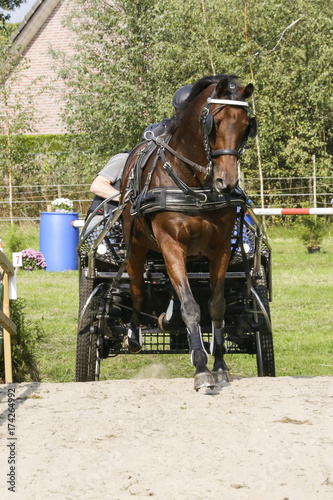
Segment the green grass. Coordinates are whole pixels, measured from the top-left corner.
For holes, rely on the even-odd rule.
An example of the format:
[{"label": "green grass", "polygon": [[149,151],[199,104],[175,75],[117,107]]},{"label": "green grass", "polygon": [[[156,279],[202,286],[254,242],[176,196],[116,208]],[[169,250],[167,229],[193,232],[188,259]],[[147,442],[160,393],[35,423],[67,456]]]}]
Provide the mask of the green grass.
[{"label": "green grass", "polygon": [[[323,240],[321,252],[317,254],[309,254],[294,229],[271,227],[268,232],[272,249],[273,275],[273,301],[271,305],[275,352],[276,375],[303,376],[333,375],[333,236],[329,235]],[[78,302],[78,275],[76,271],[58,273],[39,271],[29,272],[19,270],[17,280],[18,294],[27,301],[26,313],[28,320],[40,320],[45,332],[45,339],[39,346],[37,357],[43,382],[66,382],[74,380]],[[101,361],[101,379],[144,377],[193,377],[193,370],[188,355],[130,355]],[[234,376],[256,376],[256,358],[244,355],[227,356],[227,362]],[[31,238],[36,242],[36,228]],[[5,243],[6,238],[2,237],[0,228],[0,235]]]},{"label": "green grass", "polygon": [[39,250],[39,223],[32,221],[28,221],[30,222],[14,223],[12,227],[9,223],[0,222],[0,237],[2,241],[4,252],[11,262],[11,253],[21,251],[28,248],[31,248],[35,250]]},{"label": "green grass", "polygon": [[276,365],[278,375],[300,375],[304,376],[333,374],[333,240],[332,236],[324,238],[320,252],[315,254],[308,254],[300,240],[294,237],[293,229],[289,229],[282,232],[272,230],[271,242],[273,250],[273,290],[272,319],[274,331]]},{"label": "green grass", "polygon": [[74,271],[59,273],[55,272],[35,271],[31,272],[18,270],[17,280],[18,295],[26,299],[27,305],[27,317],[34,321],[39,321],[42,325],[46,336],[37,353],[38,364],[43,381],[54,382],[74,381],[74,373],[78,303],[78,273]]}]

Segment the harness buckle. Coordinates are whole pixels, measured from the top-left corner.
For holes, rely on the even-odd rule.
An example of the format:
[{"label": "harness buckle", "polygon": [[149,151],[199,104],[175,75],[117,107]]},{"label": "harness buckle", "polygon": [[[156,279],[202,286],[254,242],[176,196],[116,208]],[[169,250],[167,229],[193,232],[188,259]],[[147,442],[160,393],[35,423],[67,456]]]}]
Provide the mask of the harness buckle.
[{"label": "harness buckle", "polygon": [[156,142],[156,138],[157,139],[152,131],[149,130],[145,132],[144,135],[145,140],[149,141],[152,140],[154,142]]},{"label": "harness buckle", "polygon": [[203,196],[203,199],[199,199],[197,203],[198,204],[200,204],[201,205],[206,203],[208,199],[207,194],[205,193],[200,193],[200,196]]},{"label": "harness buckle", "polygon": [[164,161],[163,168],[168,172],[169,172],[173,169],[172,168],[171,164],[167,161],[165,163]]},{"label": "harness buckle", "polygon": [[205,177],[204,177],[205,179],[211,176],[213,171],[213,163],[210,159],[208,163],[209,164],[207,164]]}]

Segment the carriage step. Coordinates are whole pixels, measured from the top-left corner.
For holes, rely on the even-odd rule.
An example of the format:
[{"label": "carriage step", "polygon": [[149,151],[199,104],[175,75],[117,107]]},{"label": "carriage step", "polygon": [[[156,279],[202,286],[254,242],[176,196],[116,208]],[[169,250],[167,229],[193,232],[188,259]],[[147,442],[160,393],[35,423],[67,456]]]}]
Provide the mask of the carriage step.
[{"label": "carriage step", "polygon": [[[153,272],[149,273],[145,273],[144,276],[145,280],[167,280],[168,278],[166,273],[158,272]],[[189,272],[188,277],[190,280],[199,279],[209,280],[210,276],[208,272]],[[117,276],[117,272],[107,272],[97,271],[94,277],[98,278],[109,279],[113,279]],[[245,279],[246,277],[245,272],[227,272],[225,278],[228,279]],[[120,278],[129,280],[129,275],[125,271]]]}]

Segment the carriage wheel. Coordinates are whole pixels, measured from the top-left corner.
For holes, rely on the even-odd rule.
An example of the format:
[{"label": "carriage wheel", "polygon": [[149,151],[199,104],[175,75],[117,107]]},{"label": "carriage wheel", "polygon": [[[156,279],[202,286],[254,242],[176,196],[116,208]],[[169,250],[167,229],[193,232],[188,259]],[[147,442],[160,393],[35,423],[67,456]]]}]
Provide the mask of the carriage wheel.
[{"label": "carriage wheel", "polygon": [[[273,337],[271,329],[265,319],[263,320],[256,334],[257,358],[257,368],[258,376],[268,376],[275,377],[275,365],[274,356]],[[267,282],[266,283],[265,273],[263,277],[254,281],[254,289],[267,315],[267,319],[270,323],[270,310],[269,306]],[[254,293],[254,301],[257,303],[259,311],[261,309]]]},{"label": "carriage wheel", "polygon": [[[76,369],[76,382],[82,382],[98,380],[99,376],[99,358],[97,352],[97,335],[91,328],[91,314],[88,309],[83,316],[80,328],[77,333]],[[87,279],[84,275],[84,270],[80,269],[79,292],[79,316],[87,300],[95,286],[95,280]]]}]

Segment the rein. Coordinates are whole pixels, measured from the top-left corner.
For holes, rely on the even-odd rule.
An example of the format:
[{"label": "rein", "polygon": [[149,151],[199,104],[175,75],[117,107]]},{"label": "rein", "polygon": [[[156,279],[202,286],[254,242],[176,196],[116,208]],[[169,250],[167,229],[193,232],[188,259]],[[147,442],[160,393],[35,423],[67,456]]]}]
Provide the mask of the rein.
[{"label": "rein", "polygon": [[158,150],[157,155],[161,157],[162,161],[164,162],[163,167],[178,187],[182,190],[185,195],[191,195],[198,198],[201,198],[201,202],[207,202],[207,196],[201,191],[196,191],[189,186],[180,179],[175,173],[172,168],[171,164],[168,162],[166,157],[162,148]]},{"label": "rein", "polygon": [[[167,137],[166,142],[160,137],[155,137],[152,131],[148,131],[144,134],[145,139],[153,142],[160,147],[159,148],[155,156],[161,158],[163,162],[163,167],[179,189],[186,195],[191,195],[195,197],[200,199],[203,203],[207,201],[207,195],[201,191],[195,191],[178,177],[172,168],[165,155],[164,151],[166,150],[185,163],[193,167],[201,172],[206,172],[206,177],[208,176],[208,172],[206,168],[188,159],[176,151],[168,145],[171,136]],[[150,175],[149,182],[150,182],[151,177]]]},{"label": "rein", "polygon": [[[248,108],[248,103],[244,101],[225,99],[214,99],[215,90],[214,88],[212,95],[207,100],[207,104],[204,109],[201,116],[201,120],[204,126],[204,147],[206,152],[208,163],[207,167],[204,167],[188,159],[169,146],[160,136],[156,138],[152,131],[148,131],[144,134],[144,138],[149,141],[152,141],[161,148],[170,152],[171,154],[190,166],[191,166],[201,173],[205,173],[207,177],[211,175],[213,165],[212,164],[212,158],[214,158],[225,155],[233,155],[237,157],[238,160],[242,153],[243,152],[232,149],[221,149],[213,151],[211,150],[209,142],[209,135],[205,126],[208,116],[212,119],[217,113],[227,105],[234,106],[240,106]],[[211,104],[221,104],[221,105],[210,114],[210,108]]]},{"label": "rein", "polygon": [[[225,155],[229,155],[236,156],[238,160],[246,145],[246,138],[240,151],[232,149],[227,149],[211,150],[209,138],[214,122],[214,116],[226,106],[240,106],[248,109],[248,102],[231,99],[218,99],[214,98],[216,90],[214,89],[203,110],[201,116],[201,120],[203,127],[204,141],[204,147],[208,163],[206,168],[188,159],[176,151],[168,144],[171,138],[170,134],[165,140],[160,136],[156,138],[152,130],[147,131],[144,135],[145,140],[155,144],[159,147],[154,161],[152,170],[148,176],[144,187],[140,194],[136,199],[132,206],[131,211],[131,215],[141,215],[144,210],[143,206],[148,196],[149,187],[152,175],[156,167],[158,157],[162,159],[164,169],[182,193],[197,200],[202,210],[208,199],[207,191],[189,186],[179,178],[172,168],[171,163],[166,159],[165,151],[170,152],[173,156],[202,173],[205,173],[205,178],[211,177],[213,169],[213,163],[212,159],[218,157]],[[221,104],[211,114],[210,110],[211,104]],[[233,83],[229,83],[229,88],[233,91],[235,87],[232,87]],[[170,205],[173,205],[170,198]],[[216,205],[213,204],[215,209]]]},{"label": "rein", "polygon": [[145,139],[149,141],[152,141],[157,145],[173,154],[176,157],[185,163],[193,167],[197,170],[202,173],[206,172],[206,168],[188,159],[176,151],[172,148],[163,140],[161,136],[157,137],[155,137],[154,133],[151,131],[147,131],[144,135]]}]

